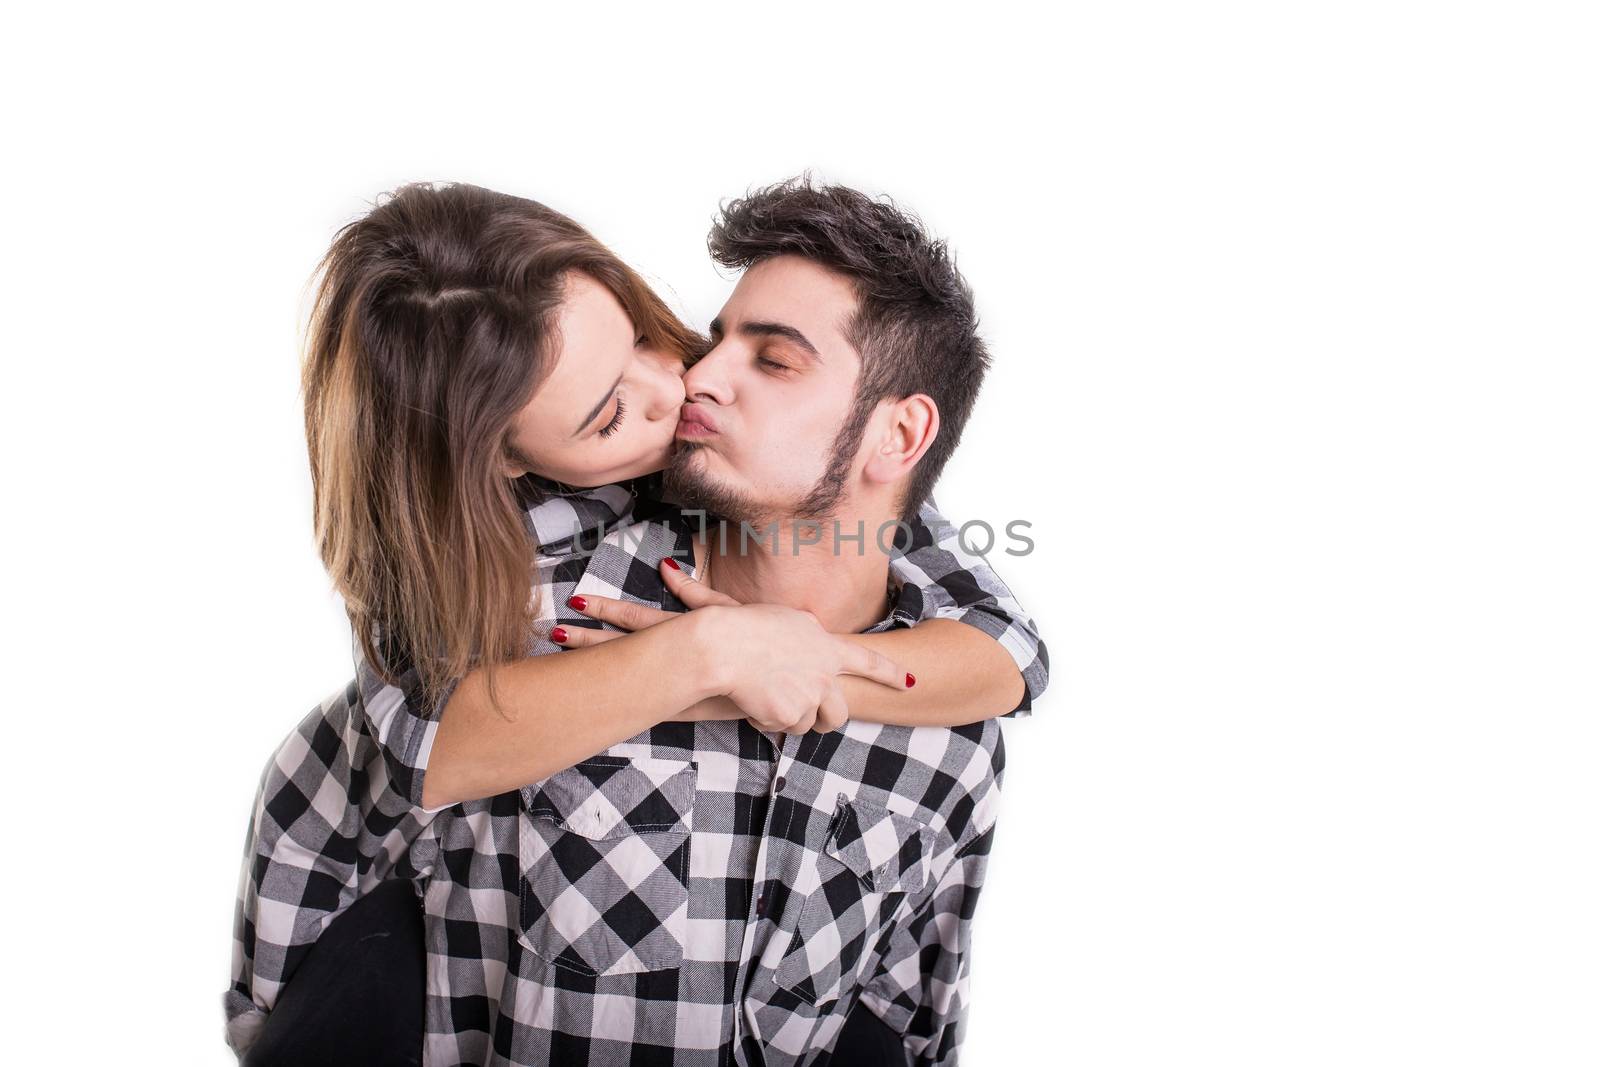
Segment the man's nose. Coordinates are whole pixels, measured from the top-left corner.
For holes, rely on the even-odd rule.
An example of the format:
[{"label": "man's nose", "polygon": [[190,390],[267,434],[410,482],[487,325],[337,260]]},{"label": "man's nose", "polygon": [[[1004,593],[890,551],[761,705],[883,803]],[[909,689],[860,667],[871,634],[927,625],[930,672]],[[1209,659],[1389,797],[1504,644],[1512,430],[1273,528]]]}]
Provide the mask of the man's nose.
[{"label": "man's nose", "polygon": [[732,400],[732,389],[728,378],[726,354],[722,345],[717,345],[687,369],[683,382],[688,401],[703,401],[727,405]]}]

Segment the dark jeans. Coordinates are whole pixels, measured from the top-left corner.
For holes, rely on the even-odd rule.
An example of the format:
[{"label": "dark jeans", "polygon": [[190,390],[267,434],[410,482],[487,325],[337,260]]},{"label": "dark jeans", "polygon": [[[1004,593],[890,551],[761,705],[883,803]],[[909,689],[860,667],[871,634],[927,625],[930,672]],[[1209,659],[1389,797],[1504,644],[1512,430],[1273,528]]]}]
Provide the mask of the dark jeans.
[{"label": "dark jeans", "polygon": [[[258,1039],[244,1059],[240,1067],[391,1067],[421,1064],[425,975],[422,911],[412,883],[396,879],[384,883],[342,913],[319,938],[283,990]],[[830,1067],[902,1067],[907,1062],[899,1036],[869,1010],[858,1006],[852,1011],[834,1049]]]},{"label": "dark jeans", "polygon": [[900,1035],[871,1011],[859,1004],[853,1008],[839,1037],[828,1067],[902,1067],[909,1063]]},{"label": "dark jeans", "polygon": [[242,1062],[240,1067],[386,1067],[421,1064],[425,975],[422,907],[412,883],[402,879],[384,882],[337,917],[316,942],[284,988],[259,1037]]}]

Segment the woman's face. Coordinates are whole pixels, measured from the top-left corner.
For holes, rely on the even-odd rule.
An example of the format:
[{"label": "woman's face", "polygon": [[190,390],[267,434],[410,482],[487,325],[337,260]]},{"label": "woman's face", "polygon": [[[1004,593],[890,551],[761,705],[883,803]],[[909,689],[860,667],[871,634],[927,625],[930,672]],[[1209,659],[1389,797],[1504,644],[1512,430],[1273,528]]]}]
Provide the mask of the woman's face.
[{"label": "woman's face", "polygon": [[508,461],[506,475],[516,478],[528,472],[572,486],[589,487],[611,483],[662,469],[669,455],[685,394],[682,382],[684,367],[675,355],[654,350],[635,332],[634,324],[611,291],[585,274],[568,274],[566,295],[558,315],[553,369],[512,423],[509,440],[515,459]]}]

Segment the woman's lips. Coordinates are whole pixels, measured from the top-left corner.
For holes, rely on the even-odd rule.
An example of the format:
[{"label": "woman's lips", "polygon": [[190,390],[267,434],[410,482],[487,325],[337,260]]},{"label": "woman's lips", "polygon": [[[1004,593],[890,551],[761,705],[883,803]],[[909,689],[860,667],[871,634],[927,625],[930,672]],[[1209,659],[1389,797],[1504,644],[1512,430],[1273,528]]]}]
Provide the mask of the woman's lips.
[{"label": "woman's lips", "polygon": [[701,438],[711,436],[718,433],[715,423],[704,410],[692,403],[683,407],[680,413],[680,419],[675,432],[677,438]]}]

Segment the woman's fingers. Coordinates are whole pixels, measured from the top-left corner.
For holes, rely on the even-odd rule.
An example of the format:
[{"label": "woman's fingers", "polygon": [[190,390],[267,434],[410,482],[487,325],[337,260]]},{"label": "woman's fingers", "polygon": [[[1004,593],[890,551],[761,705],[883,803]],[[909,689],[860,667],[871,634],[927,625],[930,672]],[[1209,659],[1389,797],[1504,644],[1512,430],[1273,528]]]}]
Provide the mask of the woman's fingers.
[{"label": "woman's fingers", "polygon": [[829,732],[839,729],[848,719],[848,710],[845,698],[836,682],[830,684],[817,713],[814,729],[819,732]]},{"label": "woman's fingers", "polygon": [[842,665],[839,671],[868,678],[895,689],[907,689],[915,684],[914,677],[889,658],[876,651],[841,638],[839,642],[842,647]]},{"label": "woman's fingers", "polygon": [[818,708],[812,708],[802,714],[785,728],[784,732],[791,735],[797,736],[805,734],[813,729],[818,713]]},{"label": "woman's fingers", "polygon": [[613,598],[588,594],[569,596],[568,607],[585,615],[628,631],[641,630],[681,614],[631,602],[620,601]]},{"label": "woman's fingers", "polygon": [[610,631],[574,625],[563,627],[556,627],[551,630],[550,637],[551,641],[563,648],[580,648],[599,644],[625,636],[625,631]]},{"label": "woman's fingers", "polygon": [[659,565],[659,569],[668,590],[691,609],[708,606],[738,606],[741,602],[709,588],[703,583],[691,577],[670,556],[664,558]]}]

